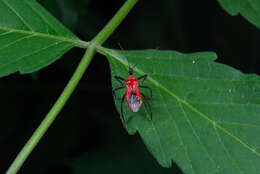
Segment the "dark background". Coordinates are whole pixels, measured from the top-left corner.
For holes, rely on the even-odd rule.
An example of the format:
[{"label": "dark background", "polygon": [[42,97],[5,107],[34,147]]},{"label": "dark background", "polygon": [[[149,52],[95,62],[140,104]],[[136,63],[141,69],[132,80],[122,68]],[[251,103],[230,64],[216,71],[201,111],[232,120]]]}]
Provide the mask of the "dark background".
[{"label": "dark background", "polygon": [[[103,56],[97,54],[92,62],[73,95],[48,131],[18,173],[36,173],[40,174],[51,173],[76,174],[87,173],[161,173],[182,173],[175,164],[171,169],[165,169],[160,166],[145,147],[138,135],[129,136],[123,128],[113,102],[111,91],[110,72],[108,62]],[[217,61],[236,68],[245,73],[260,73],[259,65],[260,31],[241,16],[231,17],[221,8],[217,1],[191,0],[141,0],[105,44],[106,47],[119,49],[118,42],[125,49],[168,49],[182,52],[213,51],[217,53],[219,57]],[[4,173],[22,147],[47,113],[65,86],[84,53],[83,49],[73,48],[61,59],[40,71],[26,75],[14,74],[0,79],[0,114],[0,173]],[[96,35],[126,0],[38,0],[41,4],[82,40],[88,41]]]}]

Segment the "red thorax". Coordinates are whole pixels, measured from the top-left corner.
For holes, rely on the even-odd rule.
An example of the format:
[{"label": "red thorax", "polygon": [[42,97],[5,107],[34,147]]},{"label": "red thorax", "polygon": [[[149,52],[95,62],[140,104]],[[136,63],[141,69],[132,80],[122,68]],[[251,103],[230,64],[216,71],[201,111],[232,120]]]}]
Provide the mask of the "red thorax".
[{"label": "red thorax", "polygon": [[126,91],[125,95],[127,104],[130,109],[134,112],[137,112],[141,106],[142,102],[142,97],[138,87],[138,80],[133,77],[133,75],[130,75],[126,81],[125,79],[126,85]]}]

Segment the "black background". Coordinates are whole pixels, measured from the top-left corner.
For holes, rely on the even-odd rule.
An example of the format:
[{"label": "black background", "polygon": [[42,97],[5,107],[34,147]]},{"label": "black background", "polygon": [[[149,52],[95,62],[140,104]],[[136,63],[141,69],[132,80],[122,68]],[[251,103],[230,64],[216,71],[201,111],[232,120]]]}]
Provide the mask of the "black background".
[{"label": "black background", "polygon": [[[110,72],[108,62],[103,56],[97,54],[88,68],[79,85],[58,117],[18,173],[36,173],[40,174],[51,173],[112,173],[182,173],[176,165],[169,169],[162,168],[147,150],[138,135],[129,136],[123,128],[113,102],[111,91]],[[195,1],[187,0],[141,0],[103,46],[119,49],[118,42],[125,49],[165,49],[174,50],[186,53],[201,51],[214,51],[219,55],[217,61],[236,68],[245,73],[260,73],[259,64],[259,52],[260,30],[240,16],[230,17],[216,1],[209,1],[199,0]],[[53,64],[33,74],[23,75],[16,73],[0,79],[0,168],[0,173],[4,173],[22,147],[40,123],[60,94],[68,81],[84,53],[84,49],[74,48]],[[87,41],[91,40],[111,18],[126,0],[38,0],[46,8],[67,27],[80,38]]]}]

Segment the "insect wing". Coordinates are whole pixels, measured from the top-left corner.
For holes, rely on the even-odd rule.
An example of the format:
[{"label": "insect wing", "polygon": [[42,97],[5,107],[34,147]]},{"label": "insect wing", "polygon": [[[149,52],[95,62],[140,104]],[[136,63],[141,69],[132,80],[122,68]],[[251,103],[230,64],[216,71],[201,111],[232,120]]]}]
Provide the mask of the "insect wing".
[{"label": "insect wing", "polygon": [[141,98],[136,93],[132,92],[127,100],[128,107],[134,112],[138,112],[139,108],[140,109],[142,102]]}]

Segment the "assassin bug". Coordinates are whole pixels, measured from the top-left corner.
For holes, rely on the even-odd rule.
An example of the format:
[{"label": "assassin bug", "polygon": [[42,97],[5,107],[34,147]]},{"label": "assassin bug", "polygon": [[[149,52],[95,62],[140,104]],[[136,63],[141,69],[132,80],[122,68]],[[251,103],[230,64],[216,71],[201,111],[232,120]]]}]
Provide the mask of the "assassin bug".
[{"label": "assassin bug", "polygon": [[[143,84],[146,79],[148,76],[147,74],[142,76],[138,78],[135,78],[133,75],[133,68],[130,67],[130,64],[129,67],[129,75],[127,79],[125,79],[119,76],[115,76],[115,79],[123,86],[121,86],[112,90],[114,98],[116,98],[115,96],[115,92],[118,90],[126,88],[126,91],[124,95],[121,100],[121,113],[123,122],[125,122],[123,110],[123,104],[125,99],[128,106],[133,112],[138,112],[142,104],[142,100],[143,98],[146,102],[147,103],[150,114],[150,121],[152,121],[152,110],[150,104],[148,100],[152,98],[152,89],[148,86],[144,86]],[[150,98],[147,98],[140,90],[139,92],[139,88],[144,88],[149,90],[150,92]],[[141,83],[139,84],[138,80],[141,80]]]}]

